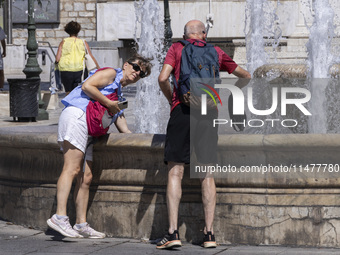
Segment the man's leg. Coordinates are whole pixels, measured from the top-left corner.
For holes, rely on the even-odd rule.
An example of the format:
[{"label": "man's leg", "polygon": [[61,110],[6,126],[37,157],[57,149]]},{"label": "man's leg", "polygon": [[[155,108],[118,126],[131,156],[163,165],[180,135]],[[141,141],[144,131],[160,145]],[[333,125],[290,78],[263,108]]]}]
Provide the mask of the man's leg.
[{"label": "man's leg", "polygon": [[206,177],[208,178],[201,179],[202,193],[202,199],[205,218],[205,223],[204,234],[207,234],[207,232],[212,232],[213,234],[213,224],[215,211],[216,203],[216,188],[214,178],[210,177]]},{"label": "man's leg", "polygon": [[169,221],[169,227],[168,234],[166,234],[162,240],[157,243],[157,249],[170,249],[180,247],[182,246],[177,228],[178,224],[178,215],[179,205],[181,198],[182,193],[181,184],[183,176],[184,170],[184,164],[169,161],[168,164],[168,180],[166,197],[167,199],[167,205]]},{"label": "man's leg", "polygon": [[177,231],[178,223],[178,218],[179,204],[181,199],[182,191],[181,184],[183,176],[184,170],[184,164],[177,163],[173,162],[169,162],[168,165],[168,180],[166,197],[167,199],[167,205],[169,221],[169,231],[168,229],[169,234],[172,234],[176,229]]},{"label": "man's leg", "polygon": [[[213,162],[217,162],[217,154],[218,130],[211,124],[213,119],[217,118],[218,115],[216,110],[210,110],[207,116],[200,116],[200,113],[197,113],[192,116],[197,118],[196,129],[194,135],[194,139],[191,140],[193,141],[197,159],[201,166],[206,167],[211,166]],[[216,203],[216,188],[214,178],[214,174],[208,172],[200,176],[201,185],[202,191],[202,198],[205,220],[205,225],[204,229],[205,239],[208,238],[210,240],[214,239],[213,234],[213,225]],[[216,248],[216,243],[214,240],[214,244],[209,243],[209,247],[213,247],[213,244]],[[204,247],[207,247],[206,240],[204,240]]]},{"label": "man's leg", "polygon": [[216,204],[216,188],[214,178],[210,176],[206,176],[205,178],[201,179],[202,193],[202,198],[205,218],[204,237],[203,241],[201,244],[202,247],[207,248],[215,248],[217,245],[215,239],[213,228],[213,224]]},{"label": "man's leg", "polygon": [[174,108],[171,114],[169,122],[168,122],[165,146],[164,161],[168,163],[168,174],[167,193],[166,193],[169,224],[168,232],[161,241],[157,242],[157,249],[170,249],[182,246],[178,231],[178,216],[179,206],[182,194],[182,190],[181,185],[184,172],[184,164],[189,163],[190,155],[190,122],[189,107],[183,106],[180,104]]}]

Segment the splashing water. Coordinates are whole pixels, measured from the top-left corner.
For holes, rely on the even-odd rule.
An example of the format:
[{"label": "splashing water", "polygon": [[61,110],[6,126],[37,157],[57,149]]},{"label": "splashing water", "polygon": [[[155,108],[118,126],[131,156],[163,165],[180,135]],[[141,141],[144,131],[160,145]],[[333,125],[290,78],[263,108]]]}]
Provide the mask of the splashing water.
[{"label": "splashing water", "polygon": [[[340,133],[337,123],[336,125],[340,110],[340,104],[338,99],[334,96],[340,89],[337,85],[338,81],[330,79],[331,77],[330,70],[335,61],[340,61],[332,53],[332,40],[335,34],[334,15],[333,9],[330,5],[329,0],[319,0],[311,2],[308,6],[313,14],[314,21],[310,27],[306,25],[310,32],[308,43],[306,45],[308,57],[306,62],[307,66],[307,80],[301,84],[297,81],[292,81],[292,86],[297,82],[298,87],[306,87],[311,93],[311,99],[306,106],[313,116],[302,116],[299,120],[299,126],[292,132],[325,133]],[[252,71],[269,59],[267,54],[263,58],[264,48],[264,42],[262,37],[271,34],[264,29],[268,21],[266,13],[268,11],[267,7],[268,1],[264,0],[258,1],[256,4],[254,0],[247,0],[248,21],[249,31],[246,35],[247,45],[247,59],[250,65],[248,70]],[[276,34],[281,37],[281,30],[274,30],[274,39]],[[271,77],[270,72],[275,73],[269,70],[266,76],[270,81],[275,75]],[[301,67],[298,65],[292,65],[294,72]],[[279,21],[277,15],[274,15],[274,20]],[[278,45],[274,40],[273,46]],[[287,87],[290,84],[282,84]],[[291,111],[292,116],[296,116]],[[270,132],[276,132],[271,129]],[[283,133],[280,129],[278,132]],[[278,73],[279,76],[283,73]],[[267,101],[266,98],[263,102]],[[265,93],[261,92],[261,95]]]},{"label": "splashing water", "polygon": [[279,44],[282,37],[282,31],[279,25],[279,20],[277,14],[277,9],[280,4],[279,0],[277,2],[277,6],[275,9],[273,6],[268,0],[247,0],[246,7],[246,22],[244,32],[245,32],[246,42],[247,70],[252,74],[259,67],[269,62],[269,53],[265,51],[265,47],[266,43],[263,37],[271,38],[272,43],[271,41],[274,57],[276,60],[276,50]]},{"label": "splashing water", "polygon": [[279,18],[277,14],[279,6],[281,5],[280,2],[280,0],[277,1],[277,6],[272,14],[273,19],[272,34],[273,39],[272,42],[272,47],[275,54],[275,62],[277,62],[276,57],[277,59],[276,52],[282,38],[282,30],[280,27]]},{"label": "splashing water", "polygon": [[334,61],[334,57],[331,52],[331,43],[334,36],[334,32],[335,28],[333,21],[334,17],[334,11],[330,5],[328,0],[320,0],[316,1],[313,1],[314,19],[312,26],[309,28],[310,32],[309,40],[306,45],[307,49],[308,55],[307,65],[309,70],[309,76],[312,78],[329,78],[329,69],[331,65]]},{"label": "splashing water", "polygon": [[247,0],[246,7],[246,23],[245,27],[249,26],[249,30],[246,34],[246,44],[247,66],[247,70],[252,74],[259,67],[267,63],[268,56],[264,49],[263,28],[264,21],[263,8],[264,5],[267,0]]},{"label": "splashing water", "polygon": [[334,36],[335,27],[333,22],[334,16],[334,12],[328,0],[320,0],[316,1],[313,1],[314,18],[312,26],[309,28],[310,32],[309,40],[306,45],[308,56],[307,62],[308,72],[308,79],[310,79],[310,90],[312,95],[312,99],[309,106],[313,115],[309,118],[309,129],[310,133],[327,133],[327,113],[326,106],[327,102],[325,90],[330,82],[330,80],[324,78],[330,78],[330,74],[329,70],[335,59],[335,58],[331,52],[331,43]]},{"label": "splashing water", "polygon": [[137,84],[137,90],[135,104],[135,131],[138,133],[149,133],[160,134],[165,133],[166,124],[169,114],[169,109],[168,104],[158,85],[158,77],[161,66],[160,62],[164,57],[163,49],[164,39],[164,23],[161,21],[160,8],[157,0],[148,0],[142,1],[135,1],[135,9],[137,22],[141,24],[141,32],[139,40],[135,34],[135,40],[138,46],[138,53],[147,58],[154,58],[151,62],[153,65],[151,75],[146,78],[140,80]]}]

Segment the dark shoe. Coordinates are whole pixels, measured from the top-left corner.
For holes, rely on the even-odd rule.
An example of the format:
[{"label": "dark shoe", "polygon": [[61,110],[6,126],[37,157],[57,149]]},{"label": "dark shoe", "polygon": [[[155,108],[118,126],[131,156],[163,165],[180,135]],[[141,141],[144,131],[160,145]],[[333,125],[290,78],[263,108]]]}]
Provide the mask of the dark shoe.
[{"label": "dark shoe", "polygon": [[182,246],[182,244],[180,240],[179,235],[177,230],[176,230],[172,233],[174,234],[169,234],[165,235],[163,239],[157,243],[157,249],[168,249],[177,248]]},{"label": "dark shoe", "polygon": [[215,239],[215,236],[209,231],[204,237],[203,241],[202,242],[201,246],[205,248],[216,248],[217,246]]}]

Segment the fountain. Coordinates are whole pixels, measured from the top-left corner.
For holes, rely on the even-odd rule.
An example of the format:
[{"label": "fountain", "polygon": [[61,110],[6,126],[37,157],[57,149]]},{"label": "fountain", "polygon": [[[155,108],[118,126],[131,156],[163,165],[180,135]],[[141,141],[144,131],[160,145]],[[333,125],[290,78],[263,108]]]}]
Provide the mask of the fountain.
[{"label": "fountain", "polygon": [[[296,64],[294,65],[277,65],[269,66],[266,63],[257,69],[254,73],[254,77],[267,77],[274,73],[279,74],[280,77],[289,78],[306,78],[307,76],[313,78],[324,78],[335,77],[339,70],[338,65],[333,66],[335,58],[332,53],[331,43],[334,36],[335,27],[333,21],[334,17],[334,13],[333,9],[330,5],[328,0],[322,0],[318,1],[313,1],[312,9],[315,11],[313,15],[314,19],[312,26],[308,27],[310,32],[309,40],[306,45],[308,55],[307,64],[303,65]],[[263,32],[262,26],[255,23],[251,22],[254,26],[253,30],[256,30],[255,34]],[[257,47],[263,48],[264,44],[257,43]],[[258,54],[253,58],[259,58]],[[250,47],[248,51],[253,51]]]},{"label": "fountain", "polygon": [[[280,130],[275,133],[248,132],[223,134],[219,137],[219,155],[220,165],[214,168],[231,171],[219,173],[221,178],[216,178],[217,192],[217,202],[214,229],[217,241],[222,244],[313,246],[322,247],[340,247],[339,227],[340,212],[339,163],[340,141],[337,129],[340,125],[340,118],[334,109],[339,109],[334,99],[340,92],[332,79],[324,90],[328,99],[327,134],[311,133],[307,117],[303,117],[299,109],[288,110],[288,115],[302,120],[301,126]],[[111,134],[95,143],[93,167],[93,183],[91,187],[88,220],[93,227],[115,237],[129,237],[137,239],[155,239],[160,237],[168,226],[164,218],[167,213],[165,192],[167,173],[163,160],[165,135],[146,134]],[[0,218],[11,220],[14,223],[46,230],[46,220],[55,210],[55,189],[62,165],[62,155],[56,142],[57,135],[53,133],[43,133],[36,131],[23,134],[0,133]],[[155,76],[138,85],[141,89],[139,95],[144,101],[137,106],[139,115],[149,102],[153,101],[146,115],[156,115],[152,112],[166,107],[164,116],[168,117],[167,103],[158,105],[156,97],[164,98],[158,88],[156,77],[160,67],[156,60],[163,57],[158,50],[151,55],[146,49],[157,47],[161,44],[162,38],[155,37],[154,27],[163,28],[158,25],[158,6],[156,1],[147,0],[135,2],[140,16],[145,13],[149,13],[137,20],[141,23],[148,19],[148,25],[142,25],[141,35],[138,41],[139,52],[149,57],[154,56],[155,66],[153,72]],[[254,72],[254,79],[249,86],[253,86],[254,108],[259,109],[269,109],[272,104],[265,98],[272,98],[274,85],[281,84],[290,88],[300,87],[310,91],[311,82],[305,82],[310,69],[305,64],[293,65],[271,64],[267,64],[256,68]],[[180,207],[179,233],[182,239],[191,242],[200,240],[204,221],[201,201],[199,180],[190,179],[186,170],[183,182],[183,194]],[[328,75],[333,78],[339,69],[334,64]],[[70,219],[74,221],[74,208],[70,207]],[[145,100],[146,94],[156,92],[150,99]],[[137,126],[144,129],[146,125],[138,122]],[[322,9],[324,6],[314,5],[314,8]],[[314,113],[314,109],[307,105],[307,109]],[[316,97],[311,90],[313,102]],[[264,103],[263,108],[259,107],[258,103]],[[148,30],[143,31],[144,26],[149,26]],[[150,91],[146,91],[152,86],[156,86]],[[277,93],[281,92],[281,87],[277,88]],[[221,88],[221,96],[226,96]],[[249,32],[246,38],[252,38]],[[253,116],[247,115],[247,121]],[[292,83],[287,82],[293,77]],[[262,15],[258,9],[257,15]],[[257,85],[255,80],[261,80]],[[252,57],[256,65],[256,58]]]},{"label": "fountain", "polygon": [[307,63],[309,76],[312,78],[329,78],[330,74],[329,70],[331,66],[334,62],[334,57],[331,51],[331,43],[334,36],[335,27],[333,23],[334,17],[334,12],[328,0],[320,0],[318,1],[313,1],[314,19],[312,26],[309,28],[310,32],[309,40],[306,46],[308,54],[308,59]]},{"label": "fountain", "polygon": [[[270,44],[264,40],[265,36],[272,46],[274,54],[278,46],[282,35],[282,31],[278,25],[278,17],[276,13],[278,7],[274,8],[272,4],[267,0],[261,0],[257,1],[247,0],[246,5],[246,22],[244,30],[246,40],[246,44],[247,70],[252,74],[259,67],[264,65],[268,63],[270,55],[267,51],[266,53],[264,46]],[[277,2],[277,6],[279,6],[279,0]]]},{"label": "fountain", "polygon": [[[328,108],[327,105],[326,88],[331,88],[338,85],[335,84],[329,79],[331,75],[329,70],[334,62],[334,57],[331,52],[331,45],[335,28],[333,24],[334,12],[328,1],[329,0],[313,1],[314,19],[312,26],[309,28],[310,32],[310,38],[307,44],[308,59],[307,61],[308,73],[307,77],[310,82],[310,88],[312,95],[315,100],[310,104],[313,115],[309,121],[310,131],[314,133],[327,133],[328,129],[327,124],[327,112],[330,112],[331,117],[337,108]],[[334,98],[331,94],[330,101],[334,102]]]},{"label": "fountain", "polygon": [[163,134],[165,133],[166,126],[169,113],[168,103],[160,89],[158,83],[158,76],[162,66],[161,63],[165,56],[163,51],[164,39],[164,25],[161,19],[160,12],[160,8],[157,0],[148,0],[142,1],[140,0],[135,2],[136,16],[137,22],[139,23],[141,30],[139,39],[137,39],[137,32],[135,36],[138,47],[138,53],[148,58],[153,58],[152,62],[153,66],[151,75],[137,83],[137,88],[135,110],[135,132],[140,133]]},{"label": "fountain", "polygon": [[246,34],[246,38],[247,44],[246,42],[247,54],[247,69],[251,74],[259,67],[267,63],[269,55],[265,52],[264,47],[265,43],[263,37],[263,28],[265,16],[263,15],[264,11],[268,5],[268,1],[266,0],[258,1],[254,1],[248,0],[246,6],[246,17],[247,17],[246,21],[245,28],[249,27],[249,31]]},{"label": "fountain", "polygon": [[[308,107],[313,115],[307,118],[301,115],[297,116],[293,111],[291,118],[299,118],[301,123],[298,128],[287,130],[288,129],[266,130],[260,132],[283,133],[339,133],[340,129],[335,126],[328,120],[337,119],[340,106],[332,95],[337,89],[337,82],[333,79],[338,77],[339,69],[339,64],[334,64],[335,58],[332,53],[331,43],[334,36],[335,27],[333,26],[334,12],[330,5],[328,0],[321,1],[313,1],[313,5],[310,11],[314,10],[313,16],[314,18],[312,26],[308,28],[310,32],[310,36],[306,45],[308,56],[306,64],[265,64],[257,68],[252,75],[256,78],[266,78],[258,81],[261,85],[257,84],[255,80],[252,85],[257,92],[257,96],[262,98],[258,107],[267,107],[268,102],[263,94],[264,90],[273,86],[279,86],[300,87],[308,89],[311,93],[311,99],[308,103]],[[276,118],[279,116],[270,116]]]}]

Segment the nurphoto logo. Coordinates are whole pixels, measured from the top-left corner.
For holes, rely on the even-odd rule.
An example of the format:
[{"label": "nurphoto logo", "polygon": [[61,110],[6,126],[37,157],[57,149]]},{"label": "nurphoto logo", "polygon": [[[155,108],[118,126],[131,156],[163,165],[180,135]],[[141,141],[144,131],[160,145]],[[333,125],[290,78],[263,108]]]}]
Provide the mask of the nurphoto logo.
[{"label": "nurphoto logo", "polygon": [[[242,90],[235,85],[227,84],[215,84],[215,88],[222,90],[226,89],[229,90],[233,98],[232,109],[232,115],[245,115],[245,105],[251,114],[259,116],[268,116],[276,112],[279,106],[281,116],[287,116],[287,106],[290,105],[294,106],[306,116],[312,116],[311,112],[303,105],[310,101],[311,97],[310,91],[304,88],[292,87],[272,87],[271,107],[264,109],[256,109],[253,96],[253,87],[248,87],[246,91],[246,97]],[[233,123],[232,120],[219,118],[217,119],[213,119],[213,126],[229,124],[243,124],[244,126],[255,127],[261,127],[266,123],[271,124],[273,127],[275,122],[280,122],[283,127],[294,127],[298,125],[298,119],[250,119],[246,122],[245,118],[242,122]],[[216,104],[215,99],[211,92],[204,88],[201,88],[206,94],[201,94],[201,115],[207,115],[207,98],[207,94],[212,98]],[[211,86],[201,83],[203,85],[209,88],[216,96],[222,105],[222,101],[219,93]],[[290,95],[296,95],[298,94],[299,98],[294,98],[288,96]]]}]

